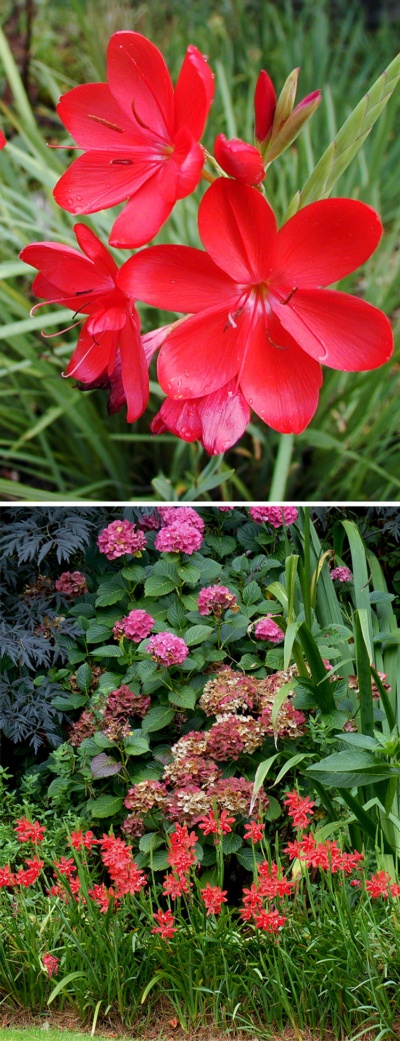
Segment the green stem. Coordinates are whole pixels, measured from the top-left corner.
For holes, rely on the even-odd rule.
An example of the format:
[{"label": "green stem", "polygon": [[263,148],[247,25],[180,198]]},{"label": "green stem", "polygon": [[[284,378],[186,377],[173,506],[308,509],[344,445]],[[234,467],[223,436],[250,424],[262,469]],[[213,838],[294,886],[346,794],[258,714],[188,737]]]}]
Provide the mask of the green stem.
[{"label": "green stem", "polygon": [[280,441],[275,463],[271,484],[269,498],[269,502],[278,501],[284,501],[286,498],[285,492],[289,474],[294,444],[294,438],[293,434],[281,434]]},{"label": "green stem", "polygon": [[311,576],[310,553],[310,508],[305,506],[304,513],[304,582],[303,595],[305,615],[305,619],[308,626],[311,630]]}]

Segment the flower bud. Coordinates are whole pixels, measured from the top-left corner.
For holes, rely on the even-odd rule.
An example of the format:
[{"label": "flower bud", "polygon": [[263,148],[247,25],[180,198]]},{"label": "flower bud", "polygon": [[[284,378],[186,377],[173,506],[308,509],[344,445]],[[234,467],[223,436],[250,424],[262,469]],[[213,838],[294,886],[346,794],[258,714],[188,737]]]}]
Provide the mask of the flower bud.
[{"label": "flower bud", "polygon": [[276,133],[274,128],[268,145],[264,154],[264,159],[268,164],[285,150],[293,142],[300,132],[305,123],[312,115],[319,105],[322,97],[321,91],[317,90],[309,95],[301,101],[291,113],[284,123],[280,126]]},{"label": "flower bud", "polygon": [[287,78],[277,101],[273,123],[272,136],[279,130],[281,125],[286,121],[292,112],[295,100],[300,69],[299,67],[293,70]]},{"label": "flower bud", "polygon": [[272,82],[268,74],[265,70],[261,70],[256,85],[254,97],[255,123],[255,138],[261,144],[265,144],[271,132],[276,106],[276,93]]},{"label": "flower bud", "polygon": [[228,140],[223,133],[216,136],[214,148],[215,158],[224,171],[242,183],[250,185],[259,184],[265,176],[262,156],[257,148],[237,138]]}]

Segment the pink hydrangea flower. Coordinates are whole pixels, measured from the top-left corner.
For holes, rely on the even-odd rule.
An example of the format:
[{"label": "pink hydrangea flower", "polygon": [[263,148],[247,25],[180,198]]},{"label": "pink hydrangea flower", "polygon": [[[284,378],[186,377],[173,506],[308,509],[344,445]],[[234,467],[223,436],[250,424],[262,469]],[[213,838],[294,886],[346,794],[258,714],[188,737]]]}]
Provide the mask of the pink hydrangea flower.
[{"label": "pink hydrangea flower", "polygon": [[353,577],[352,573],[350,569],[344,566],[340,567],[340,566],[331,570],[330,575],[332,580],[336,580],[343,583],[352,581]]},{"label": "pink hydrangea flower", "polygon": [[275,528],[281,528],[283,525],[288,526],[294,523],[297,519],[298,515],[298,511],[296,507],[288,506],[283,507],[279,506],[270,506],[265,507],[253,506],[249,510],[250,515],[255,522],[259,523],[266,522]]},{"label": "pink hydrangea flower", "polygon": [[71,572],[67,571],[61,574],[55,582],[55,587],[57,591],[67,596],[73,597],[82,595],[87,592],[87,585],[85,575],[78,571]]},{"label": "pink hydrangea flower", "polygon": [[177,664],[181,664],[186,658],[190,650],[183,639],[169,632],[162,632],[151,637],[147,646],[147,650],[155,661],[167,668],[172,665]]},{"label": "pink hydrangea flower", "polygon": [[169,526],[176,523],[186,523],[194,527],[202,533],[204,532],[204,521],[197,511],[190,507],[180,506],[164,507],[162,506],[157,508],[162,520],[164,526]]},{"label": "pink hydrangea flower", "polygon": [[202,542],[202,532],[191,524],[184,522],[177,521],[163,528],[157,534],[154,545],[157,550],[167,552],[174,552],[181,551],[189,555],[199,550]]},{"label": "pink hydrangea flower", "polygon": [[134,609],[126,616],[116,622],[112,630],[114,635],[118,638],[124,636],[136,643],[140,642],[148,636],[154,624],[154,620],[146,611],[139,609]]},{"label": "pink hydrangea flower", "polygon": [[146,538],[142,531],[135,531],[135,525],[131,522],[127,520],[116,520],[107,526],[99,535],[97,540],[97,544],[101,552],[110,560],[118,558],[126,553],[134,554],[142,550],[146,547]]},{"label": "pink hydrangea flower", "polygon": [[59,966],[60,960],[54,956],[48,953],[46,953],[42,958],[42,962],[47,973],[49,977],[57,974]]},{"label": "pink hydrangea flower", "polygon": [[266,617],[259,620],[256,624],[254,630],[255,637],[259,639],[266,639],[273,643],[278,643],[284,639],[284,635],[282,631],[279,627],[273,620],[271,615],[267,615]]},{"label": "pink hydrangea flower", "polygon": [[222,610],[231,608],[237,604],[237,599],[235,594],[231,593],[227,587],[218,585],[213,585],[202,589],[199,594],[197,600],[198,608],[200,615],[208,615],[211,613],[220,616]]}]

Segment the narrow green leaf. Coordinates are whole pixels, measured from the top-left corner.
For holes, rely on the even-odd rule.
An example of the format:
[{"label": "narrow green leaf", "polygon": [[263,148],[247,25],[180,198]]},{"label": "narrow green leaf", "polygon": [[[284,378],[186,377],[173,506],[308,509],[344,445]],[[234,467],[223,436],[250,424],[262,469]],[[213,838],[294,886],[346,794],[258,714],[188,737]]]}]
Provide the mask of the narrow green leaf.
[{"label": "narrow green leaf", "polygon": [[53,989],[48,999],[47,1004],[50,1005],[55,998],[72,980],[80,978],[85,978],[85,973],[80,971],[76,971],[69,974],[57,983],[57,984]]}]

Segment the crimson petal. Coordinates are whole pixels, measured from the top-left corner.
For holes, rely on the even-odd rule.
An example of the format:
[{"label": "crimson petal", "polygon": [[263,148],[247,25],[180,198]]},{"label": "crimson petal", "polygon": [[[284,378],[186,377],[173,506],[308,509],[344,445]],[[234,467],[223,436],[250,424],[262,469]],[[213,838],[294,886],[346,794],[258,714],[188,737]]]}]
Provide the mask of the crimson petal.
[{"label": "crimson petal", "polygon": [[148,181],[139,188],[113,224],[109,238],[109,244],[117,248],[138,247],[146,244],[155,236],[167,219],[173,207],[173,203],[165,201],[159,190],[159,180],[157,175],[153,175]]},{"label": "crimson petal", "polygon": [[322,381],[320,366],[297,346],[284,330],[279,330],[279,324],[272,319],[267,331],[263,317],[259,316],[252,332],[251,349],[248,350],[240,381],[242,391],[251,407],[268,425],[282,433],[300,433],[309,423],[317,408],[319,391]]},{"label": "crimson petal", "polygon": [[202,422],[202,431],[201,442],[208,453],[212,455],[219,454],[225,451],[237,442],[244,432],[250,420],[250,408],[241,391],[236,388],[233,380],[224,387],[210,395],[206,396],[197,403]]},{"label": "crimson petal", "polygon": [[199,210],[199,233],[206,250],[218,265],[239,283],[258,283],[268,278],[271,270],[271,249],[276,235],[276,222],[274,214],[268,203],[257,189],[221,177],[212,184],[203,197]]},{"label": "crimson petal", "polygon": [[113,333],[107,333],[102,336],[101,341],[96,343],[84,324],[77,345],[66,370],[66,375],[74,378],[84,383],[89,383],[99,378],[107,369],[110,360],[116,348],[117,334]]},{"label": "crimson petal", "polygon": [[382,224],[376,211],[362,202],[349,199],[335,198],[315,202],[300,210],[280,229],[275,244],[273,262],[274,272],[271,284],[282,282],[290,286],[311,287],[326,286],[344,277],[358,267],[372,254],[382,236]]},{"label": "crimson petal", "polygon": [[195,313],[209,307],[220,307],[225,301],[228,311],[231,304],[232,310],[238,298],[237,284],[217,266],[206,253],[191,247],[176,245],[151,247],[138,253],[123,264],[117,277],[117,284],[127,296],[132,296],[154,306],[176,311]]},{"label": "crimson petal", "polygon": [[156,46],[139,33],[122,31],[114,34],[110,39],[107,55],[107,76],[111,91],[123,111],[136,117],[139,124],[149,128],[164,140],[172,138],[174,125],[174,95],[171,79],[164,58]]},{"label": "crimson petal", "polygon": [[158,362],[158,373],[159,381],[165,393],[174,398],[197,398],[217,391],[235,376],[239,368],[243,350],[243,327],[246,317],[243,313],[242,320],[234,326],[227,321],[226,308],[223,312],[205,311],[188,319],[170,333],[160,351]]},{"label": "crimson petal", "polygon": [[199,140],[202,135],[214,93],[214,77],[204,57],[200,53],[197,48],[191,45],[187,50],[178,79],[175,90],[175,132],[184,127],[189,127],[194,137]]},{"label": "crimson petal", "polygon": [[155,165],[148,157],[148,148],[144,157],[142,152],[125,150],[123,163],[117,153],[98,150],[89,151],[78,157],[65,172],[55,186],[53,194],[58,204],[67,211],[73,213],[90,213],[111,207],[131,197],[152,175]]},{"label": "crimson petal", "polygon": [[185,441],[192,442],[196,440],[200,440],[202,433],[202,425],[199,414],[197,400],[185,401],[178,401],[167,397],[163,404],[151,423],[151,428],[152,432],[158,434],[166,432],[171,432]]},{"label": "crimson petal", "polygon": [[383,313],[372,305],[356,297],[335,290],[298,290],[287,305],[273,301],[272,306],[284,327],[310,356],[330,367],[345,371],[363,371],[378,367],[389,359],[393,351],[393,335],[389,321]]},{"label": "crimson petal", "polygon": [[114,280],[118,271],[118,267],[114,259],[92,230],[83,223],[78,223],[74,225],[74,231],[79,245],[82,250],[95,266],[97,271],[109,276]]},{"label": "crimson petal", "polygon": [[127,116],[115,100],[108,85],[104,83],[94,83],[75,87],[62,96],[57,106],[58,115],[80,149],[119,149],[143,141],[143,132],[135,123],[132,114]]},{"label": "crimson petal", "polygon": [[[78,293],[83,296],[85,291],[106,292],[114,289],[114,283],[110,275],[99,273],[89,259],[78,251],[63,244],[49,242],[31,243],[21,251],[20,258],[40,271],[46,280],[65,294],[71,296]],[[33,289],[36,293],[38,280],[36,278]]]},{"label": "crimson petal", "polygon": [[149,383],[148,370],[145,355],[141,344],[139,319],[136,314],[120,332],[119,338],[122,380],[127,406],[127,422],[133,422],[142,414],[148,404],[149,392]]}]

